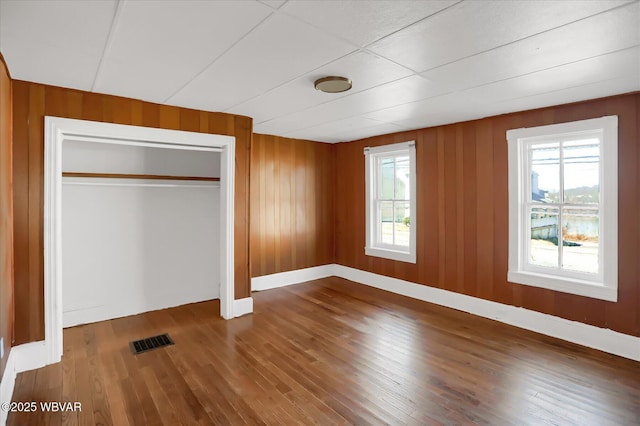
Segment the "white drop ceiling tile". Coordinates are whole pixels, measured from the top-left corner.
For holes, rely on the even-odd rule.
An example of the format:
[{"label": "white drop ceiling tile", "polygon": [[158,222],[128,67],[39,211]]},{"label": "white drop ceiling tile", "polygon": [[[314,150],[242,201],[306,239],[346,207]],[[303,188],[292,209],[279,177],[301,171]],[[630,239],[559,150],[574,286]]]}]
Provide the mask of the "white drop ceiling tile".
[{"label": "white drop ceiling tile", "polygon": [[316,129],[312,128],[305,131],[301,130],[284,135],[284,137],[297,139],[308,140],[319,142],[334,143],[338,141],[342,141],[341,136],[337,133],[335,128],[331,128],[328,133],[326,128],[320,128]]},{"label": "white drop ceiling tile", "polygon": [[[13,42],[9,36],[5,39],[7,47],[2,51],[13,79],[22,80],[57,86],[90,91],[93,83],[94,77],[100,61],[100,57],[96,55],[89,55],[58,47],[51,46],[44,48],[39,44],[21,40]],[[41,72],[43,65],[49,68],[46,73]]]},{"label": "white drop ceiling tile", "polygon": [[632,72],[620,77],[597,82],[534,95],[516,99],[512,99],[486,106],[484,110],[484,116],[490,116],[507,113],[559,105],[621,94],[628,93],[640,90],[640,76],[636,73]]},{"label": "white drop ceiling tile", "polygon": [[146,66],[134,67],[132,62],[110,60],[107,62],[103,62],[101,75],[93,88],[95,92],[132,98],[161,104],[171,93],[179,88],[186,81],[177,79],[178,75],[186,75],[194,70],[180,66],[172,66],[165,64],[160,64],[158,60],[146,62],[146,64],[155,63],[158,72],[150,72]]},{"label": "white drop ceiling tile", "polygon": [[453,111],[439,112],[423,116],[424,117],[417,117],[401,121],[395,124],[408,130],[415,129],[419,129],[455,123],[463,122],[485,117],[486,115],[482,114],[480,110],[475,110],[473,111]]},{"label": "white drop ceiling tile", "polygon": [[[327,133],[326,129],[310,129],[306,131],[298,131],[287,134],[277,134],[280,136],[290,138],[320,142],[334,143],[340,140],[339,136],[334,133],[332,128],[331,133]],[[258,133],[267,134],[273,134],[269,133],[260,131],[254,129],[254,132]]]},{"label": "white drop ceiling tile", "polygon": [[[411,74],[409,70],[383,58],[365,51],[358,51],[320,68],[310,73],[257,97],[232,108],[226,112],[252,116],[255,124],[312,107],[323,103],[332,101],[392,81],[405,77]],[[353,86],[349,92],[330,94],[315,90],[313,83],[316,79],[332,75],[339,75],[351,78]]]},{"label": "white drop ceiling tile", "polygon": [[445,83],[457,91],[561,65],[631,47],[640,44],[640,3],[632,3],[627,5],[541,34],[501,47],[497,49],[430,70],[422,74],[433,81]]},{"label": "white drop ceiling tile", "polygon": [[410,129],[422,128],[445,124],[465,121],[486,116],[483,111],[486,107],[487,103],[476,100],[461,93],[452,93],[435,98],[416,102],[411,110],[405,112],[404,118],[395,119],[393,124],[403,128]]},{"label": "white drop ceiling tile", "polygon": [[[369,118],[389,123],[394,122],[398,122],[416,115],[420,115],[420,102],[412,102],[410,103],[403,104],[388,108],[382,109],[364,114],[363,116]],[[437,97],[431,99],[439,99]]]},{"label": "white drop ceiling tile", "polygon": [[462,2],[442,12],[379,41],[368,47],[372,51],[419,72],[439,66],[540,33],[614,7],[626,2],[592,1],[494,1]]},{"label": "white drop ceiling tile", "polygon": [[343,134],[339,135],[338,141],[350,141],[357,140],[370,137],[399,132],[404,130],[406,130],[402,128],[390,123],[380,123],[380,124],[369,126],[371,127],[366,127],[355,129],[345,131]]},{"label": "white drop ceiling tile", "polygon": [[91,2],[63,1],[54,2],[44,1],[1,1],[0,6],[0,49],[5,57],[13,78],[23,80],[88,90],[90,89],[103,52],[117,4],[115,1]]},{"label": "white drop ceiling tile", "polygon": [[153,2],[124,2],[117,24],[117,30],[112,37],[111,46],[96,85],[96,91],[121,95],[157,102],[162,102],[193,78],[273,11],[266,5],[256,2],[218,1],[213,2],[197,1],[157,1]]},{"label": "white drop ceiling tile", "polygon": [[260,2],[265,4],[273,8],[274,9],[279,9],[285,2],[286,4],[286,0],[259,0]]},{"label": "white drop ceiling tile", "polygon": [[270,120],[265,122],[259,123],[254,122],[253,127],[253,132],[263,134],[278,135],[283,136],[286,131],[294,131],[295,127],[290,124],[286,127],[280,120]]},{"label": "white drop ceiling tile", "polygon": [[[122,13],[103,65],[97,90],[162,102],[162,97],[196,78],[168,103],[209,110],[226,110],[255,117],[255,131],[332,142],[351,140],[379,134],[448,123],[640,90],[639,54],[628,46],[640,45],[640,3],[589,1],[524,2],[520,1],[467,1],[453,6],[372,44],[398,63],[356,48],[356,43],[364,43],[418,18],[434,5],[429,2],[314,2],[310,4],[294,1],[173,3],[122,1],[0,1],[0,48],[15,79],[90,90],[119,4]],[[327,74],[345,74],[354,80],[353,91],[333,96],[314,91],[312,81]],[[418,75],[410,75],[407,67],[428,68],[500,45],[504,47]],[[352,15],[334,17],[336,10]],[[319,8],[316,16],[307,12]],[[452,92],[461,88],[468,92]]]},{"label": "white drop ceiling tile", "polygon": [[362,47],[424,18],[434,14],[456,3],[459,0],[433,1],[364,1],[360,0],[336,1],[318,0],[314,1],[289,1],[281,10],[330,33],[337,35]]},{"label": "white drop ceiling tile", "polygon": [[275,14],[270,17],[211,66],[169,100],[171,104],[183,105],[206,110],[225,110],[296,78],[355,50],[354,46],[286,15]]},{"label": "white drop ceiling tile", "polygon": [[347,117],[353,117],[386,108],[440,95],[448,91],[445,87],[433,83],[416,75],[408,77],[348,96],[310,108],[306,110],[294,113],[263,123],[265,127],[272,130],[268,133],[277,132],[288,132],[337,120]]},{"label": "white drop ceiling tile", "polygon": [[327,123],[321,125],[299,130],[285,134],[286,137],[313,140],[323,142],[330,142],[343,141],[357,139],[366,135],[381,134],[398,131],[400,130],[397,126],[387,123],[383,123],[362,117],[353,117],[346,119],[338,120]]},{"label": "white drop ceiling tile", "polygon": [[307,77],[297,79],[293,81],[227,110],[225,112],[253,117],[254,121],[254,126],[260,123],[298,111],[303,110],[334,99],[330,94],[316,91]]},{"label": "white drop ceiling tile", "polygon": [[464,94],[486,102],[496,102],[560,90],[565,88],[584,85],[623,76],[629,73],[634,73],[640,77],[640,47],[629,49],[576,62],[546,70],[470,89],[463,92]]},{"label": "white drop ceiling tile", "polygon": [[42,45],[43,49],[48,47],[69,50],[88,55],[101,55],[105,45],[118,1],[110,0],[95,2],[72,1],[0,1],[0,35],[1,45],[4,49],[9,44],[5,37],[12,37],[12,44],[18,41],[29,42],[33,45]]},{"label": "white drop ceiling tile", "polygon": [[440,113],[448,113],[459,114],[469,111],[475,111],[482,106],[482,102],[460,93],[449,93],[443,95],[397,106],[372,112],[364,115],[364,117],[380,121],[392,123],[404,126],[408,122],[412,123],[410,128],[415,128],[414,124],[423,120],[432,115]]}]

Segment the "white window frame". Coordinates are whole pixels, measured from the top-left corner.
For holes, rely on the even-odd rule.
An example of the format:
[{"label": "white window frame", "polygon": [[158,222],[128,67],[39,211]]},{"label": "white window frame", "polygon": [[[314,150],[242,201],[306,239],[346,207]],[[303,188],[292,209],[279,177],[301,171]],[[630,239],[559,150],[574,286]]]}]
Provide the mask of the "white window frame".
[{"label": "white window frame", "polygon": [[[366,238],[365,255],[412,263],[416,263],[416,237],[417,231],[416,186],[417,188],[415,141],[400,143],[375,147],[368,147],[364,149],[365,159],[366,209]],[[378,230],[378,215],[376,206],[378,190],[380,184],[379,173],[376,164],[378,158],[391,155],[408,155],[410,164],[410,208],[411,214],[409,247],[395,245],[383,244],[377,240]]]},{"label": "white window frame", "polygon": [[[618,296],[618,116],[608,116],[599,118],[537,127],[507,130],[509,178],[509,256],[508,281],[515,283],[538,287],[615,302]],[[555,137],[565,139],[593,132],[599,133],[600,143],[600,194],[599,211],[600,223],[599,246],[599,270],[597,274],[591,274],[531,265],[528,261],[530,234],[530,216],[527,206],[531,191],[531,172],[528,156],[528,147],[531,142],[545,141]]]}]

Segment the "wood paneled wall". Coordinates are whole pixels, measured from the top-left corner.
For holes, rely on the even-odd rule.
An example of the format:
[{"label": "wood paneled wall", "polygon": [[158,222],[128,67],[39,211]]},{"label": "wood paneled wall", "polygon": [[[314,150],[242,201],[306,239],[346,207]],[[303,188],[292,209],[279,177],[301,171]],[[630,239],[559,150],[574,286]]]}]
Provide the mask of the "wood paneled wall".
[{"label": "wood paneled wall", "polygon": [[[13,134],[14,282],[15,344],[44,339],[43,266],[43,127],[45,115],[172,129],[232,135],[236,136],[235,298],[248,297],[251,277],[331,263],[339,264],[554,315],[633,335],[640,336],[640,181],[640,94],[631,94],[383,136],[333,145],[262,135],[253,135],[251,118],[192,110],[14,80],[8,102],[4,85],[1,100],[13,106],[0,112],[0,120],[12,120]],[[506,130],[605,116],[619,115],[619,177],[619,301],[614,303],[508,283],[506,279],[508,250],[507,159]],[[418,171],[418,261],[417,265],[364,256],[364,147],[394,143],[408,140],[417,141]],[[11,291],[4,277],[0,290],[2,309],[0,332],[10,334]],[[11,127],[0,121],[3,138],[11,137]],[[4,164],[0,176],[7,174]]]},{"label": "wood paneled wall", "polygon": [[[577,103],[504,115],[473,121],[382,136],[336,145],[335,226],[335,263],[380,274],[537,311],[640,337],[640,167],[640,94],[636,93]],[[615,303],[507,282],[508,240],[508,191],[506,130],[510,129],[543,125],[607,116],[619,115],[619,300]],[[363,148],[399,142],[416,139],[417,147],[418,212],[417,263],[411,264],[365,256],[364,163]]]},{"label": "wood paneled wall", "polygon": [[17,344],[44,339],[43,234],[43,181],[44,116],[51,116],[179,130],[231,135],[236,137],[235,214],[235,298],[249,297],[250,292],[249,241],[249,167],[252,136],[252,119],[247,117],[193,110],[156,104],[120,97],[92,93],[14,80],[13,85],[14,173],[15,252],[15,340]]},{"label": "wood paneled wall", "polygon": [[3,375],[11,346],[13,331],[13,289],[14,285],[13,272],[13,219],[12,174],[12,113],[11,78],[4,59],[0,53],[0,335],[3,339],[4,356],[0,361],[0,378]]},{"label": "wood paneled wall", "polygon": [[252,276],[259,276],[333,263],[333,157],[334,145],[265,135],[255,134],[251,154],[251,254]]}]

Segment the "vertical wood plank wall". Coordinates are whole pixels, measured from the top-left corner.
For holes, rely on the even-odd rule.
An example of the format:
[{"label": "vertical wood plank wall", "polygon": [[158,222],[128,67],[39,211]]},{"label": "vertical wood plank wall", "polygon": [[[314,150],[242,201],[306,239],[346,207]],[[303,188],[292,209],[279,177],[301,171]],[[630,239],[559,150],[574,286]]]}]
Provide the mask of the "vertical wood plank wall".
[{"label": "vertical wood plank wall", "polygon": [[4,340],[4,356],[0,361],[0,378],[3,375],[11,346],[13,330],[13,212],[12,185],[12,159],[11,78],[7,67],[0,53],[0,335]]},{"label": "vertical wood plank wall", "polygon": [[249,297],[250,292],[249,243],[249,167],[252,136],[252,119],[244,116],[207,112],[150,103],[131,99],[14,80],[12,84],[13,88],[14,209],[15,257],[15,345],[44,339],[43,228],[44,116],[51,116],[179,130],[231,135],[236,137],[235,211],[235,298]]},{"label": "vertical wood plank wall", "polygon": [[333,145],[266,135],[254,134],[251,156],[251,229],[250,233],[252,276],[259,276],[333,263],[333,214],[332,161]]},{"label": "vertical wood plank wall", "polygon": [[[15,344],[44,339],[43,300],[43,116],[48,115],[107,122],[232,135],[236,136],[235,298],[247,297],[250,292],[250,277],[320,265],[333,262],[368,271],[542,312],[636,336],[640,335],[640,173],[640,94],[631,94],[388,135],[333,145],[253,134],[251,118],[153,104],[141,101],[13,80],[13,155]],[[508,283],[506,277],[508,250],[507,148],[505,134],[508,129],[599,117],[606,115],[619,115],[619,175],[620,179],[619,210],[619,303],[613,303]],[[418,169],[418,261],[416,265],[364,256],[364,147],[413,140],[417,141]]]},{"label": "vertical wood plank wall", "polygon": [[[640,94],[636,93],[571,104],[516,113],[467,122],[375,137],[336,145],[335,162],[335,260],[338,264],[541,312],[640,337],[640,173]],[[618,114],[619,120],[619,301],[614,303],[506,282],[508,254],[508,208],[506,131],[510,129],[551,124],[599,117]],[[417,145],[418,214],[417,265],[365,256],[364,163],[363,148],[399,142],[416,139]]]}]

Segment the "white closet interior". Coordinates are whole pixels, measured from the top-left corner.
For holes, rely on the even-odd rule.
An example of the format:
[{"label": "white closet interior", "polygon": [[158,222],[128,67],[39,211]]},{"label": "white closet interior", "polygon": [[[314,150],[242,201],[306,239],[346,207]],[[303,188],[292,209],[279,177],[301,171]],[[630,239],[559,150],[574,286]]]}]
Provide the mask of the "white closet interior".
[{"label": "white closet interior", "polygon": [[63,327],[115,318],[220,297],[220,184],[212,178],[220,178],[220,153],[82,141],[65,141],[62,150],[62,282]]}]

